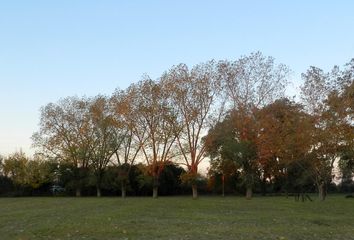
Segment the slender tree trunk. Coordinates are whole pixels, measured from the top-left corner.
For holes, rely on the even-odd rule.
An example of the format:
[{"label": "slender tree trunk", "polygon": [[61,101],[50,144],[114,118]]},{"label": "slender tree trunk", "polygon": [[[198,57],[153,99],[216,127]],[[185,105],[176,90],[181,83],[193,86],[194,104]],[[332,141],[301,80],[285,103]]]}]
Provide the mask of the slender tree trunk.
[{"label": "slender tree trunk", "polygon": [[246,199],[249,200],[252,198],[252,187],[247,187],[246,192]]},{"label": "slender tree trunk", "polygon": [[155,186],[153,188],[153,197],[154,199],[158,198],[158,188],[159,187]]},{"label": "slender tree trunk", "polygon": [[97,175],[96,176],[96,195],[97,197],[101,197],[101,185],[102,175],[102,171],[99,171]]},{"label": "slender tree trunk", "polygon": [[318,188],[319,196],[320,201],[324,201],[326,197],[326,193],[325,184],[326,183],[322,182],[318,184]]},{"label": "slender tree trunk", "polygon": [[81,189],[80,188],[76,188],[76,197],[81,197]]},{"label": "slender tree trunk", "polygon": [[121,197],[124,198],[126,197],[126,186],[124,182],[122,180],[121,185]]},{"label": "slender tree trunk", "polygon": [[97,193],[97,197],[101,197],[101,190],[99,186],[97,186],[96,189]]},{"label": "slender tree trunk", "polygon": [[197,185],[193,184],[192,187],[192,189],[193,199],[197,199],[198,198],[198,194]]},{"label": "slender tree trunk", "polygon": [[154,199],[158,198],[158,192],[159,180],[159,176],[160,175],[156,174],[154,175],[153,176],[153,197]]}]

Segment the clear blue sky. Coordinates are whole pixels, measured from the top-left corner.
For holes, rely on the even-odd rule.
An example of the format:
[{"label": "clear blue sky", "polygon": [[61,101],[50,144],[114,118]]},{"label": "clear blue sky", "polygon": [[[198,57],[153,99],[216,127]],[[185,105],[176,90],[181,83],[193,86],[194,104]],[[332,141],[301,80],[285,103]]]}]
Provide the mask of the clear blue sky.
[{"label": "clear blue sky", "polygon": [[354,57],[354,1],[264,1],[183,0],[173,1],[100,1],[78,0],[42,1],[12,0],[0,2],[0,154],[7,154],[21,148],[27,152],[32,152],[30,136],[38,127],[40,107],[48,103],[70,95],[94,95],[99,93],[110,94],[116,87],[125,88],[131,83],[138,81],[143,73],[156,77],[173,65],[182,62],[191,65],[211,59],[236,59],[242,55],[258,50],[275,57],[277,61],[288,65],[294,72],[292,79],[296,87],[299,83],[301,74],[312,64],[328,70],[334,64],[342,65]]}]

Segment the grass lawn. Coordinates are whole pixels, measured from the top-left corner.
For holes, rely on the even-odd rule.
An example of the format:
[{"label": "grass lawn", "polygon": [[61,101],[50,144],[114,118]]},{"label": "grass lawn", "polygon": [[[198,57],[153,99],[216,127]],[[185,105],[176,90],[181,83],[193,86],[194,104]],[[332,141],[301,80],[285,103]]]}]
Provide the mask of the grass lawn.
[{"label": "grass lawn", "polygon": [[189,197],[161,197],[157,199],[147,198],[66,198],[62,197],[42,198],[0,198],[0,239],[284,239],[354,239],[354,199],[346,199],[342,196],[328,196],[325,202],[295,202],[293,198],[277,197],[257,197],[249,201],[239,197],[201,197],[197,200],[193,200]]}]

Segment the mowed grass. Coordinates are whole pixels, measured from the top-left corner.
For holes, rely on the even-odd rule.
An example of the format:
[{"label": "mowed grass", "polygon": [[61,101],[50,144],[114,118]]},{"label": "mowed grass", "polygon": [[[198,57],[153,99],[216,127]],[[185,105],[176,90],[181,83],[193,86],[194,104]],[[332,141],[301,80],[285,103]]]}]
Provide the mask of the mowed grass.
[{"label": "mowed grass", "polygon": [[293,198],[277,197],[257,197],[249,201],[241,197],[201,197],[197,200],[193,200],[189,197],[161,197],[157,199],[147,198],[78,198],[51,197],[47,198],[0,198],[0,239],[284,239],[354,239],[354,199],[348,199],[338,195],[329,197],[325,202],[295,202]]}]

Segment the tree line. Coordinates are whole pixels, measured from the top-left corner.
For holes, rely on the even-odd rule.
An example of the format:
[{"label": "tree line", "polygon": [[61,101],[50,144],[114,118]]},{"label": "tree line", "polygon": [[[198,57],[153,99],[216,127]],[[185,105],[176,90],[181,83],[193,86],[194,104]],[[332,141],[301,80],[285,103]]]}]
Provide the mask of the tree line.
[{"label": "tree line", "polygon": [[[67,97],[41,108],[39,130],[31,136],[37,152],[31,161],[21,152],[10,155],[1,161],[2,182],[11,181],[19,186],[31,185],[33,189],[38,188],[44,183],[51,185],[55,183],[73,191],[77,197],[90,186],[95,186],[97,196],[101,196],[102,189],[119,190],[124,198],[127,192],[137,195],[151,193],[155,199],[160,192],[179,193],[191,193],[194,199],[198,197],[198,189],[206,192],[222,188],[222,192],[244,192],[249,200],[254,190],[264,193],[302,193],[316,189],[321,200],[325,199],[328,188],[333,181],[335,167],[339,168],[343,183],[352,184],[352,175],[354,171],[354,117],[353,113],[354,95],[354,58],[342,68],[336,66],[328,73],[316,67],[310,67],[303,75],[299,101],[285,96],[285,90],[289,82],[289,68],[283,64],[276,64],[274,58],[256,52],[233,61],[211,61],[199,64],[191,68],[184,64],[175,65],[155,80],[146,75],[138,82],[123,90],[116,89],[111,96],[100,95],[93,97]],[[211,163],[206,177],[199,173],[200,164],[207,161]]]}]

